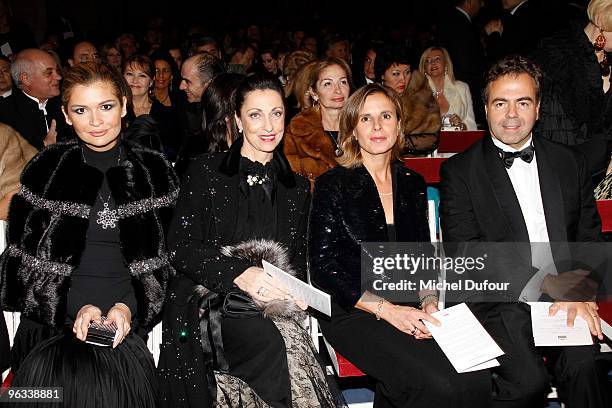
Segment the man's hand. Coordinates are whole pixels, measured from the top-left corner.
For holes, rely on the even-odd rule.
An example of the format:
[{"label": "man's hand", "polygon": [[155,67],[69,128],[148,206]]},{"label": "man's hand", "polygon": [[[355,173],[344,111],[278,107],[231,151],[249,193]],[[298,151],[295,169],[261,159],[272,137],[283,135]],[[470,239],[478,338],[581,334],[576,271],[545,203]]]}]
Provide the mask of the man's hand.
[{"label": "man's hand", "polygon": [[49,130],[47,134],[43,140],[45,146],[48,146],[56,143],[57,136],[56,125],[56,120],[52,118],[51,124]]},{"label": "man's hand", "polygon": [[559,310],[563,310],[567,311],[567,327],[573,327],[576,316],[581,316],[588,324],[591,334],[597,337],[601,340],[603,340],[603,335],[600,322],[600,319],[597,312],[598,307],[595,302],[554,302],[549,309],[549,315],[554,316]]},{"label": "man's hand", "polygon": [[564,272],[558,275],[547,275],[544,279],[542,285],[542,291],[553,299],[561,301],[589,301],[594,300],[598,289],[598,284],[588,276],[590,272],[586,270],[579,269],[572,271]]}]

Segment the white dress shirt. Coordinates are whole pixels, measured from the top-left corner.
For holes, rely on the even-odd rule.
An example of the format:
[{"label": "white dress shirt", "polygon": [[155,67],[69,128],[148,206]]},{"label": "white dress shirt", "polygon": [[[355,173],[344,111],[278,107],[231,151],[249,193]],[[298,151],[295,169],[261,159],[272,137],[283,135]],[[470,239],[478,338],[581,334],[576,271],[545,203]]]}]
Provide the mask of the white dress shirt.
[{"label": "white dress shirt", "polygon": [[46,107],[48,100],[47,98],[44,102],[40,102],[37,98],[30,95],[26,93],[26,92],[22,90],[25,96],[26,96],[31,99],[37,103],[38,107],[43,113],[45,117],[45,121],[47,132],[49,131],[49,125],[47,121],[47,114]]},{"label": "white dress shirt", "polygon": [[[520,299],[524,301],[537,301],[542,293],[541,288],[544,277],[548,274],[557,275],[556,268],[553,261],[550,245],[544,243],[550,243],[546,224],[537,165],[537,152],[535,151],[533,160],[529,163],[519,158],[515,159],[512,166],[506,169],[521,209],[531,244],[532,264],[538,271],[527,284],[520,295]],[[505,151],[514,152],[519,151],[529,146],[532,142],[532,136],[518,149],[513,148],[492,137],[494,145]]]}]

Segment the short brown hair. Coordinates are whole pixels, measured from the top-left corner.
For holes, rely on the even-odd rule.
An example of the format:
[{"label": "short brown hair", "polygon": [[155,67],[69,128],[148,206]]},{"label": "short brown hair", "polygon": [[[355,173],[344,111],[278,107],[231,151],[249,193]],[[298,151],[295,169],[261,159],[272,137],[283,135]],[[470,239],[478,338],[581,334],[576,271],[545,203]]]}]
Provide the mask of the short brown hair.
[{"label": "short brown hair", "polygon": [[107,83],[111,85],[115,95],[122,104],[123,96],[130,100],[131,98],[131,92],[129,87],[120,73],[109,65],[105,63],[98,64],[92,61],[81,63],[76,65],[67,70],[64,76],[62,87],[62,106],[66,109],[70,99],[72,90],[78,85],[85,86],[100,82]]},{"label": "short brown hair", "polygon": [[[372,95],[379,94],[385,95],[393,104],[395,108],[398,121],[402,120],[402,111],[400,97],[391,89],[378,83],[373,83],[362,87],[350,96],[345,103],[340,113],[338,142],[344,154],[337,159],[338,164],[347,168],[354,168],[362,165],[362,158],[359,144],[353,136],[353,133],[358,123],[360,113],[367,98]],[[398,135],[396,142],[392,150],[392,155],[393,159],[400,159],[400,154],[404,147],[404,136]]]},{"label": "short brown hair", "polygon": [[155,76],[155,66],[151,59],[148,56],[140,54],[134,54],[128,58],[123,66],[123,73],[132,66],[140,67],[143,72],[144,72],[153,80]]},{"label": "short brown hair", "polygon": [[485,105],[488,103],[489,89],[490,84],[503,76],[511,75],[516,77],[521,74],[527,74],[534,80],[536,87],[536,102],[540,102],[540,86],[542,78],[542,72],[538,65],[526,57],[519,55],[510,55],[499,60],[491,66],[485,77],[485,86],[482,93],[482,100]]}]

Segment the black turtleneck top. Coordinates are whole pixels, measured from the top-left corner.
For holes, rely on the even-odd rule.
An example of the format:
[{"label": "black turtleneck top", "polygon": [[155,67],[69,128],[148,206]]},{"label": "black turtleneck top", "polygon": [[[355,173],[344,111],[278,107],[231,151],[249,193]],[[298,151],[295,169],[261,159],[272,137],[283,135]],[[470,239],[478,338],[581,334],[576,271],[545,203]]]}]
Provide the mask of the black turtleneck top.
[{"label": "black turtleneck top", "polygon": [[[126,304],[134,315],[136,312],[136,300],[130,274],[121,252],[118,221],[113,227],[103,228],[102,224],[98,224],[99,212],[103,210],[105,202],[109,203],[109,210],[116,210],[116,205],[110,194],[109,187],[105,176],[96,201],[90,212],[88,233],[79,266],[71,275],[71,285],[67,299],[67,310],[68,318],[74,320],[81,307],[87,304],[91,304],[100,308],[104,316],[114,304],[120,302]],[[83,145],[82,149],[84,159],[87,165],[94,167],[104,173],[112,167],[119,166],[121,151],[119,143],[106,152],[96,152]]]}]

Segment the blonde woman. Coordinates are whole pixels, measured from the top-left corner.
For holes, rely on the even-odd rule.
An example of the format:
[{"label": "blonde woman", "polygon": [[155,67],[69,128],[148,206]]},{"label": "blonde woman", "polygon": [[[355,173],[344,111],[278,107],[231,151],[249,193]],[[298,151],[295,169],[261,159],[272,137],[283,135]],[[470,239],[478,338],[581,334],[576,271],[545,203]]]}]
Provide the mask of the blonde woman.
[{"label": "blonde woman", "polygon": [[471,94],[467,84],[454,78],[453,65],[449,55],[446,49],[441,47],[430,47],[424,51],[420,59],[419,66],[419,71],[426,76],[433,93],[437,100],[440,107],[440,113],[442,117],[449,117],[451,125],[461,128],[463,130],[477,130],[475,119]]}]

